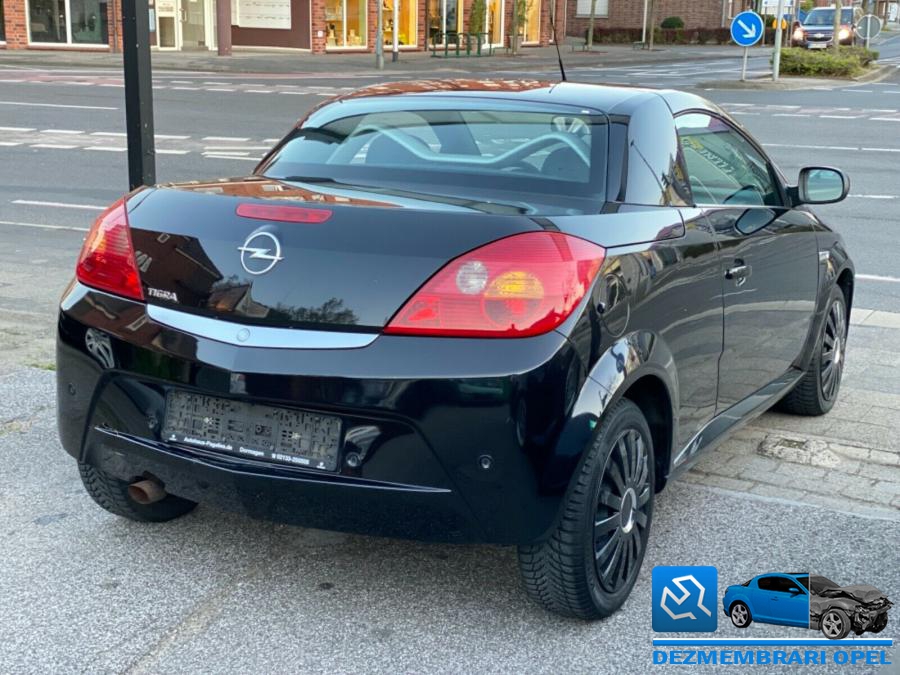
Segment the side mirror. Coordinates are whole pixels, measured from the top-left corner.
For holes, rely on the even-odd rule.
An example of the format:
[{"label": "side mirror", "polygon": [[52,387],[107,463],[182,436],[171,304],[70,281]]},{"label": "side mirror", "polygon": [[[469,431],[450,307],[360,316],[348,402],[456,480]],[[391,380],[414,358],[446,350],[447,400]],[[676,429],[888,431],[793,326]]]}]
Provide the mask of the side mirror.
[{"label": "side mirror", "polygon": [[799,181],[796,190],[797,203],[802,204],[826,204],[839,202],[846,198],[850,188],[850,182],[846,175],[838,169],[826,167],[807,167],[800,170]]}]

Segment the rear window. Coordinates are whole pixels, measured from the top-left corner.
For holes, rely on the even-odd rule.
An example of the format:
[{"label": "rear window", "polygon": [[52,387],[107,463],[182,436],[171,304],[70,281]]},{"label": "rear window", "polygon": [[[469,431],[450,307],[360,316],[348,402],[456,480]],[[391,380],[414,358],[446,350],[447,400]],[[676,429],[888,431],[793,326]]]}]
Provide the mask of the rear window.
[{"label": "rear window", "polygon": [[606,117],[597,114],[524,111],[501,109],[382,111],[340,118],[318,128],[304,127],[296,130],[262,169],[265,176],[282,180],[331,182],[417,191],[442,192],[446,194],[528,198],[559,200],[565,196],[592,200],[603,200],[607,135]]}]

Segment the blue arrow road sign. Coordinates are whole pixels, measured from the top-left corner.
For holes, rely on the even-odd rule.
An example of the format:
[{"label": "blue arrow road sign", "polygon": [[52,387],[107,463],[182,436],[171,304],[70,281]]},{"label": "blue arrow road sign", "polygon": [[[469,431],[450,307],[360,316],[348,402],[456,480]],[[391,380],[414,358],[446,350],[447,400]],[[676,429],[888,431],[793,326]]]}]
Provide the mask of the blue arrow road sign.
[{"label": "blue arrow road sign", "polygon": [[731,36],[733,41],[738,45],[744,47],[748,47],[753,45],[761,39],[764,31],[764,25],[763,20],[760,15],[752,11],[744,11],[735,16],[731,25]]}]

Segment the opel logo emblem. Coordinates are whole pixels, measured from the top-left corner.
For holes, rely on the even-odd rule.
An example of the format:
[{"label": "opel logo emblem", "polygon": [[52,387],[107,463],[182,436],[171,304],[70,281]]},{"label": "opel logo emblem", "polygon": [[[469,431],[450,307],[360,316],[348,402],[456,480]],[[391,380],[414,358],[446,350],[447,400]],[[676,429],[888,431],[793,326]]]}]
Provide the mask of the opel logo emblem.
[{"label": "opel logo emblem", "polygon": [[261,275],[270,271],[279,261],[283,260],[280,242],[273,234],[263,231],[251,235],[238,250],[242,253],[240,258],[243,269],[249,274],[254,275]]}]

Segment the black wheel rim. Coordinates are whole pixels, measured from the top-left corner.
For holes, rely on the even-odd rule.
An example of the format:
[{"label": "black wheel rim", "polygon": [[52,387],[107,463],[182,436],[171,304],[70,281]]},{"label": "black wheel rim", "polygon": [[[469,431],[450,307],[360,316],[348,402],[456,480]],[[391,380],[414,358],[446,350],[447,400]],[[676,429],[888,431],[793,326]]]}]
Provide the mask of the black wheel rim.
[{"label": "black wheel rim", "polygon": [[594,550],[596,571],[601,585],[606,592],[614,593],[622,588],[636,573],[641,561],[649,518],[651,492],[647,445],[639,430],[629,429],[622,432],[614,444],[607,460],[601,480],[594,526]]},{"label": "black wheel rim", "polygon": [[820,376],[822,396],[829,401],[833,400],[837,394],[843,369],[846,337],[846,316],[843,303],[837,301],[831,304],[825,323],[820,364]]}]

